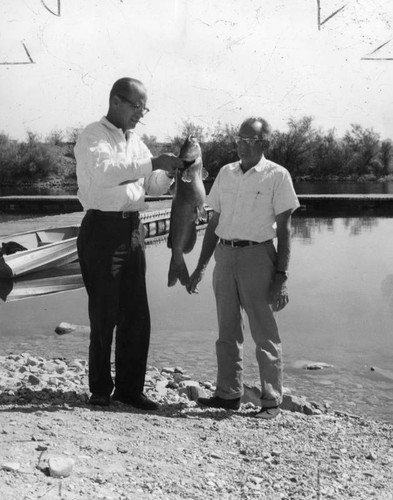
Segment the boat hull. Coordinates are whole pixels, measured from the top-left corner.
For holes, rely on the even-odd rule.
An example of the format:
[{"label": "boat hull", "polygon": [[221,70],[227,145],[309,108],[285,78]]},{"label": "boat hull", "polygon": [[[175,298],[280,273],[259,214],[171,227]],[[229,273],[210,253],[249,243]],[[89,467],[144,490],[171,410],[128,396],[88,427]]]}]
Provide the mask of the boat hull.
[{"label": "boat hull", "polygon": [[0,244],[7,241],[11,241],[20,244],[27,249],[8,255],[3,255],[0,259],[0,278],[13,278],[40,271],[66,265],[78,259],[77,250],[77,237],[80,226],[69,226],[62,228],[52,228],[16,234],[1,239]]},{"label": "boat hull", "polygon": [[0,279],[0,299],[5,302],[9,302],[24,299],[74,290],[81,288],[84,286],[78,261],[70,264],[59,267],[33,273],[14,279]]}]

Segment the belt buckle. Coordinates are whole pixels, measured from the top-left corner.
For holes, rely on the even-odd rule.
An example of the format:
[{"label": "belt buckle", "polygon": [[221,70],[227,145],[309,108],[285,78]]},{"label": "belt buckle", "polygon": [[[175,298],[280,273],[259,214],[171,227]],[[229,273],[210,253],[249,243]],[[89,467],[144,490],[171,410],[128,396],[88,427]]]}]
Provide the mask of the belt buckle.
[{"label": "belt buckle", "polygon": [[233,246],[233,248],[237,246],[236,244],[238,240],[231,240],[230,242],[232,248]]},{"label": "belt buckle", "polygon": [[132,212],[127,211],[123,211],[122,214],[121,218],[124,219],[130,218],[130,213]]}]

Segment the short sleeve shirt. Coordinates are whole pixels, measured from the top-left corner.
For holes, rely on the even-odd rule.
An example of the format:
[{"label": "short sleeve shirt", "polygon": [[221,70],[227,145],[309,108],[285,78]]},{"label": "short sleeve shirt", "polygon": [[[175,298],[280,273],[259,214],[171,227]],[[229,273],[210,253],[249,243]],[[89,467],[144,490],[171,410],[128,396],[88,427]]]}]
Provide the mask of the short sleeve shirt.
[{"label": "short sleeve shirt", "polygon": [[220,214],[219,221],[215,233],[221,238],[231,240],[235,239],[262,242],[276,237],[276,228],[275,217],[279,214],[288,210],[295,211],[299,206],[299,202],[293,187],[291,176],[285,168],[263,157],[259,163],[244,174],[239,162],[231,163],[221,168],[207,198],[207,203],[212,209]]}]

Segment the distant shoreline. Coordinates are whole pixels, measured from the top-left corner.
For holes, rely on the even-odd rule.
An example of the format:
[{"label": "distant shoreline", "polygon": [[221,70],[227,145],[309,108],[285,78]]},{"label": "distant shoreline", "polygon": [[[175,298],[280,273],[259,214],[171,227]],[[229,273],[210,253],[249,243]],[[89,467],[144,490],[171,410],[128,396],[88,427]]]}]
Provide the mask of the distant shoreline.
[{"label": "distant shoreline", "polygon": [[[59,180],[52,180],[54,181],[37,182],[32,184],[15,182],[2,184],[0,191],[13,191],[13,194],[24,194],[26,195],[35,193],[40,194],[45,194],[39,192],[47,190],[63,192],[70,195],[76,195],[77,191],[77,184],[73,182],[63,182]],[[365,184],[371,182],[381,183],[388,182],[393,182],[393,173],[388,175],[377,177],[370,175],[355,176],[357,175],[343,176],[313,177],[311,176],[293,177],[293,181],[295,184],[318,183],[324,184],[345,183],[350,183]],[[211,179],[204,182],[207,187],[211,186],[214,181],[215,180]]]}]

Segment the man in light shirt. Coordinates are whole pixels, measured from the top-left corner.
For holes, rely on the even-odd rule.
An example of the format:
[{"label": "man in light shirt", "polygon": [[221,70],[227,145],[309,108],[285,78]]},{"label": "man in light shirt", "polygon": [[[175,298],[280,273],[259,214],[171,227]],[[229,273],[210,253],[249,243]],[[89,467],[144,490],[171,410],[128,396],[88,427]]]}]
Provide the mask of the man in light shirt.
[{"label": "man in light shirt", "polygon": [[[106,406],[110,405],[110,396],[114,388],[113,400],[145,410],[155,410],[159,406],[143,393],[150,336],[150,317],[146,290],[145,271],[144,229],[139,217],[139,211],[146,209],[145,194],[160,195],[167,192],[172,182],[175,169],[183,167],[182,161],[169,153],[154,158],[134,130],[141,118],[148,112],[146,87],[140,81],[130,78],[123,78],[115,82],[110,92],[108,114],[99,121],[88,125],[79,136],[75,148],[77,164],[78,195],[86,213],[82,221],[77,243],[80,265],[88,297],[88,307],[91,330],[89,352],[89,386],[91,393],[90,404]],[[115,354],[115,384],[112,379],[110,362],[113,333],[116,326]]]},{"label": "man in light shirt", "polygon": [[[240,161],[222,167],[207,198],[207,203],[213,210],[213,215],[206,230],[198,263],[187,287],[189,293],[198,293],[197,286],[213,253],[216,263],[213,274],[213,287],[215,295],[219,330],[216,351],[218,367],[215,395],[210,398],[199,398],[198,403],[204,406],[238,410],[243,392],[243,372],[244,310],[248,317],[252,337],[256,345],[256,357],[259,368],[261,387],[261,408],[255,416],[265,419],[277,417],[282,399],[282,359],[281,342],[275,315],[288,304],[287,282],[290,257],[290,228],[291,214],[299,205],[289,172],[284,168],[266,159],[263,152],[268,148],[271,131],[269,124],[262,118],[253,116],[242,123],[236,142]],[[272,242],[277,237],[277,249]]]}]

